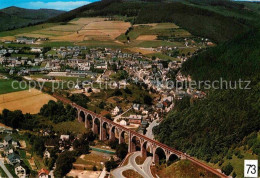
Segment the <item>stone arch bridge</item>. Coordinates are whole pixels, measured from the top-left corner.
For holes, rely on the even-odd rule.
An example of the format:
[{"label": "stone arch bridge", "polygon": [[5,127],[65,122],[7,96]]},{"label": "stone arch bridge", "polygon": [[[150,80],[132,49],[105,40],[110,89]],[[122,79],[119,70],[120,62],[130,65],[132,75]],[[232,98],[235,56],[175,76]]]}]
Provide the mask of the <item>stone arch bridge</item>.
[{"label": "stone arch bridge", "polygon": [[53,94],[54,97],[59,100],[66,104],[70,104],[74,108],[77,110],[78,117],[78,121],[85,125],[85,128],[90,129],[96,134],[99,135],[99,140],[115,140],[117,135],[120,144],[124,142],[128,144],[128,152],[130,153],[136,151],[141,151],[143,157],[147,157],[148,155],[153,156],[153,163],[158,163],[162,159],[166,161],[170,161],[178,158],[181,159],[186,159],[202,167],[216,175],[220,177],[227,177],[227,176],[215,169],[209,166],[204,163],[199,161],[192,157],[170,147],[155,140],[149,138],[136,132],[122,126],[106,118],[84,108],[78,105],[63,97],[56,94]]}]

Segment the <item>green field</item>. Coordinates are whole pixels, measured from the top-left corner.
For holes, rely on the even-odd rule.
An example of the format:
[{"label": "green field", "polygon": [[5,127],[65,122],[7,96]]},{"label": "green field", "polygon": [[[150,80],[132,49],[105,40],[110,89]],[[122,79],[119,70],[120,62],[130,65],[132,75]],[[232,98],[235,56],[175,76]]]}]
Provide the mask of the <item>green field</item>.
[{"label": "green field", "polygon": [[39,30],[47,28],[52,27],[58,24],[56,23],[57,24],[53,23],[44,23],[46,24],[42,24],[34,26],[27,27],[14,30],[8,31],[0,32],[0,37],[11,36],[19,35],[20,34],[25,33],[29,33],[33,31]]},{"label": "green field", "polygon": [[138,47],[142,47],[146,48],[155,47],[165,46],[172,47],[183,47],[184,45],[183,43],[179,42],[173,42],[163,41],[157,40],[155,41],[144,41],[136,45]]},{"label": "green field", "polygon": [[[14,84],[14,86],[15,88],[12,87],[12,82],[15,80],[9,79],[0,79],[0,94],[4,94],[13,92],[22,91],[28,89],[28,87],[24,88],[26,89],[21,89],[20,86],[19,88],[17,83]],[[14,89],[17,88],[19,89]]]},{"label": "green field", "polygon": [[31,59],[34,59],[35,57],[35,55],[27,54],[11,54],[11,57],[27,57]]}]

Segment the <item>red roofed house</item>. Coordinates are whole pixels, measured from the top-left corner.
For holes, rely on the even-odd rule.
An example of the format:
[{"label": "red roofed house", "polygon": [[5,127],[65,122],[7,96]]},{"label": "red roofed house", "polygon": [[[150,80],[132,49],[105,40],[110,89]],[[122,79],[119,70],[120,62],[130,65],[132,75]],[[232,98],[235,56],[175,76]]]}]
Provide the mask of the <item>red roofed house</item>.
[{"label": "red roofed house", "polygon": [[50,172],[46,169],[43,169],[42,167],[42,169],[38,171],[38,177],[41,178],[50,178],[49,173]]}]

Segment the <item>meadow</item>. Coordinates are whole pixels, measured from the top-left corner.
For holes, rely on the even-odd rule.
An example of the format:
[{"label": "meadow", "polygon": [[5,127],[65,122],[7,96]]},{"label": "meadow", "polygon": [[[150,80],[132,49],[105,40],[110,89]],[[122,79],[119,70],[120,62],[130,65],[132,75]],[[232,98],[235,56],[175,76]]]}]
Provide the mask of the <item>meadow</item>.
[{"label": "meadow", "polygon": [[0,94],[4,94],[13,92],[22,91],[28,89],[27,87],[24,89],[20,89],[22,88],[14,89],[12,86],[12,82],[15,80],[9,79],[0,79]]}]

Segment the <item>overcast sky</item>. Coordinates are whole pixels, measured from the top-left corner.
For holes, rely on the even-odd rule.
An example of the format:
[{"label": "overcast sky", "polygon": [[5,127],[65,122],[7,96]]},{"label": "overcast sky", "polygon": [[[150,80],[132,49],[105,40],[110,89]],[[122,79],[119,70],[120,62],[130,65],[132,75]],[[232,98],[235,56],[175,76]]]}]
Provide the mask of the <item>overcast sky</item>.
[{"label": "overcast sky", "polygon": [[0,0],[0,9],[12,6],[14,6],[31,9],[35,9],[44,8],[51,9],[64,10],[68,11],[76,8],[87,4],[98,0],[35,0],[37,1],[29,0]]},{"label": "overcast sky", "polygon": [[[5,8],[10,6],[14,6],[31,9],[35,9],[44,8],[53,9],[64,10],[68,11],[84,5],[98,0],[35,0],[37,1],[29,0],[0,0],[0,9]],[[240,1],[256,1],[260,2],[260,0],[237,0]]]}]

